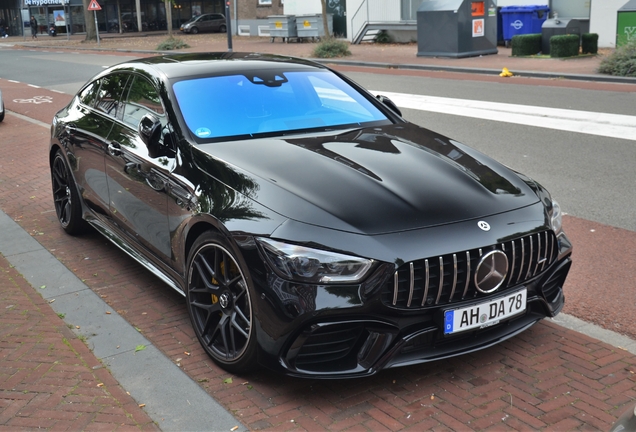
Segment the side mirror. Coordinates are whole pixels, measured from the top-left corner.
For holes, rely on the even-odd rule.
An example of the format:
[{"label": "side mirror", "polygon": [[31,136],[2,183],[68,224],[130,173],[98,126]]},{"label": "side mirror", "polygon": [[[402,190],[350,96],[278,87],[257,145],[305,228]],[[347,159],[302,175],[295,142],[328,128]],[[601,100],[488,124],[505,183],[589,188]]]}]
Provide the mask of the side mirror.
[{"label": "side mirror", "polygon": [[143,142],[150,148],[158,145],[161,131],[162,127],[161,123],[158,118],[154,115],[149,113],[143,116],[139,124],[138,129],[139,134]]},{"label": "side mirror", "polygon": [[376,98],[387,107],[392,111],[401,117],[402,117],[402,113],[401,112],[395,103],[387,97],[382,95],[377,95]]}]

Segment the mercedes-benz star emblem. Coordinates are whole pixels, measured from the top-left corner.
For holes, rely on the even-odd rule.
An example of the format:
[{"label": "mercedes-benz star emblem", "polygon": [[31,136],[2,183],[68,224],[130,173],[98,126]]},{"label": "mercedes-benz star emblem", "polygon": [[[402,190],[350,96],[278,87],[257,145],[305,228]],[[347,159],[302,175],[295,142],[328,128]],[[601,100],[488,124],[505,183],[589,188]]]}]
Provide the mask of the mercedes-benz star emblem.
[{"label": "mercedes-benz star emblem", "polygon": [[486,294],[491,293],[498,289],[503,283],[506,277],[508,268],[508,259],[505,253],[499,250],[495,250],[487,253],[482,257],[476,269],[474,279],[477,290]]},{"label": "mercedes-benz star emblem", "polygon": [[483,221],[479,221],[478,223],[478,227],[484,231],[488,231],[490,230],[490,226],[487,222]]},{"label": "mercedes-benz star emblem", "polygon": [[227,293],[223,293],[220,297],[219,299],[220,305],[223,309],[227,308],[227,307],[229,304],[229,297]]}]

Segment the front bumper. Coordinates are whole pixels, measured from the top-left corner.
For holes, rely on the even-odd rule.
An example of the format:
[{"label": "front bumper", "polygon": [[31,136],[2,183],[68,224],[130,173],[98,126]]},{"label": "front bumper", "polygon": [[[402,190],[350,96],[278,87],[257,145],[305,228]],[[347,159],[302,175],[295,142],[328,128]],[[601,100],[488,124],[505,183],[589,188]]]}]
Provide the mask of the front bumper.
[{"label": "front bumper", "polygon": [[[563,286],[571,265],[571,244],[565,235],[558,236],[558,251],[555,259],[550,266],[522,284],[508,286],[504,292],[527,288],[527,306],[524,313],[486,328],[467,331],[453,335],[443,335],[443,313],[449,306],[434,307],[417,310],[393,310],[380,300],[381,293],[364,299],[365,286],[347,287],[321,287],[292,284],[279,279],[271,273],[265,283],[276,290],[277,295],[264,294],[260,300],[271,301],[276,298],[278,312],[284,310],[286,316],[282,323],[276,319],[280,314],[269,314],[267,319],[259,318],[260,362],[267,367],[291,376],[326,378],[348,378],[372,375],[383,369],[428,362],[464,354],[489,347],[521,333],[543,318],[555,316],[564,306]],[[379,268],[371,278],[380,283],[390,278],[394,267]],[[453,304],[453,308],[468,306],[477,300],[469,300]],[[499,291],[493,298],[504,294]]]}]

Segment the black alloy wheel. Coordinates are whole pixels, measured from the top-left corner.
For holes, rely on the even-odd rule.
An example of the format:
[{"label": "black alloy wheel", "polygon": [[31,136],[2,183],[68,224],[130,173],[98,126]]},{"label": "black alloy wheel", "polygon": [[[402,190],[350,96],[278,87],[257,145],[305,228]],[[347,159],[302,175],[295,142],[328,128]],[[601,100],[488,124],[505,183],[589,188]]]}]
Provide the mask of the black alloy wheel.
[{"label": "black alloy wheel", "polygon": [[248,284],[243,271],[231,252],[228,243],[219,235],[212,232],[206,232],[197,239],[190,255],[188,270],[188,285],[186,295],[188,310],[197,338],[205,350],[221,367],[231,372],[246,372],[256,367],[256,347],[253,310]]},{"label": "black alloy wheel", "polygon": [[58,220],[65,231],[70,234],[80,234],[85,231],[87,224],[82,218],[82,210],[76,186],[66,161],[61,151],[58,149],[51,164],[51,175],[54,204]]},{"label": "black alloy wheel", "polygon": [[198,34],[199,33],[199,29],[196,27],[192,27],[190,31],[190,33],[194,34]]},{"label": "black alloy wheel", "polygon": [[227,29],[227,28],[225,25],[221,25],[219,28],[219,32],[222,33],[226,33]]}]

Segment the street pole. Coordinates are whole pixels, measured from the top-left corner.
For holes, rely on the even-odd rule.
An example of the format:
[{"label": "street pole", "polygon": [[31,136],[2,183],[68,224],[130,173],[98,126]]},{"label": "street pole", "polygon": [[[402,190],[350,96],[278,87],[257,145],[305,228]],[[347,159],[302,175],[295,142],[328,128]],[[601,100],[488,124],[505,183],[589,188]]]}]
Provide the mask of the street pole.
[{"label": "street pole", "polygon": [[228,41],[228,52],[232,52],[233,51],[232,42],[232,32],[230,12],[230,1],[228,0],[225,5],[226,26],[226,30]]},{"label": "street pole", "polygon": [[94,9],[94,16],[95,24],[96,34],[98,46],[100,45],[100,40],[98,26],[98,21],[96,16],[96,12]]}]

